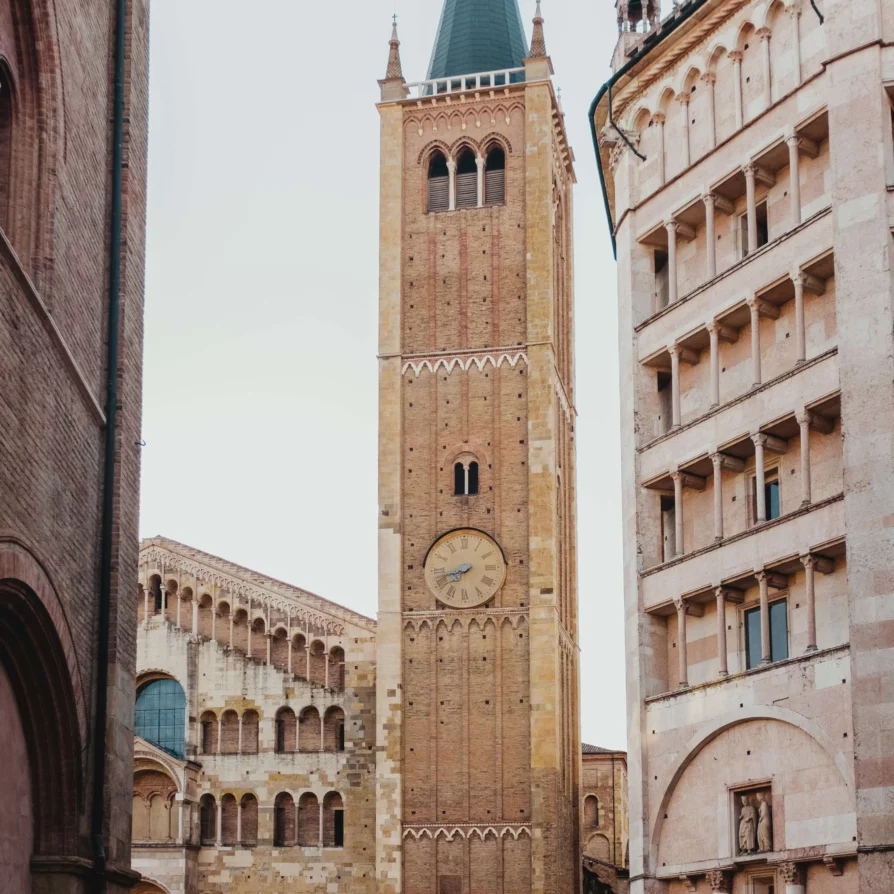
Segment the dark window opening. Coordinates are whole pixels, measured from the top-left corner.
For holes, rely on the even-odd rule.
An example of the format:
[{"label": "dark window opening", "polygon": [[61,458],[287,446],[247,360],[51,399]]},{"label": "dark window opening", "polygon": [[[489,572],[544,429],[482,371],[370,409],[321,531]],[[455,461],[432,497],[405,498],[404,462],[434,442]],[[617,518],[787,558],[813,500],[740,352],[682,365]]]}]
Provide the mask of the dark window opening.
[{"label": "dark window opening", "polygon": [[500,147],[493,147],[487,155],[485,172],[485,204],[489,206],[505,204],[505,151]]},{"label": "dark window opening", "polygon": [[670,372],[664,371],[657,371],[656,381],[658,397],[659,420],[658,433],[663,434],[669,431],[672,425],[672,376]]},{"label": "dark window opening", "polygon": [[338,747],[338,751],[343,752],[345,749],[345,729],[344,724],[341,724],[338,729],[337,736]]},{"label": "dark window opening", "polygon": [[454,467],[454,494],[462,496],[478,495],[479,491],[479,466],[478,462],[474,461],[468,464],[468,466],[461,462],[457,462]]},{"label": "dark window opening", "polygon": [[456,208],[473,208],[478,206],[478,168],[475,157],[472,151],[467,149],[461,153],[457,162],[456,187]]},{"label": "dark window opening", "polygon": [[665,562],[672,560],[676,555],[676,534],[675,501],[672,496],[662,495],[660,500],[662,535],[662,555]]},{"label": "dark window opening", "polygon": [[334,845],[336,848],[340,848],[344,847],[344,810],[336,810],[334,813]]},{"label": "dark window opening", "polygon": [[[756,205],[757,241],[755,250],[765,246],[769,241],[769,230],[767,200],[764,200]],[[748,234],[748,216],[746,212],[740,219],[740,234],[743,258],[747,257],[750,252]]]},{"label": "dark window opening", "polygon": [[203,846],[213,845],[216,841],[217,819],[216,805],[213,796],[206,795],[201,799],[200,806],[200,841]]},{"label": "dark window opening", "polygon": [[428,179],[428,212],[448,211],[449,207],[449,173],[446,159],[442,153],[436,151],[432,156],[429,164]]},{"label": "dark window opening", "polygon": [[669,301],[669,282],[668,259],[667,251],[657,250],[654,253],[654,280],[655,310],[660,310],[667,306]]},{"label": "dark window opening", "polygon": [[164,606],[163,594],[161,586],[161,580],[159,576],[155,575],[150,579],[149,591],[150,599],[150,611],[154,614],[162,613]]},{"label": "dark window opening", "polygon": [[[766,513],[766,520],[770,521],[781,517],[781,493],[778,469],[766,472],[764,490]],[[754,514],[755,524],[757,521],[757,480],[755,476],[752,480],[752,504],[754,508]]]},{"label": "dark window opening", "polygon": [[[783,599],[772,603],[769,607],[770,637],[770,662],[776,662],[789,658],[788,638],[787,600]],[[761,608],[757,607],[746,611],[745,615],[747,668],[751,669],[760,666],[762,658],[761,619]]]}]

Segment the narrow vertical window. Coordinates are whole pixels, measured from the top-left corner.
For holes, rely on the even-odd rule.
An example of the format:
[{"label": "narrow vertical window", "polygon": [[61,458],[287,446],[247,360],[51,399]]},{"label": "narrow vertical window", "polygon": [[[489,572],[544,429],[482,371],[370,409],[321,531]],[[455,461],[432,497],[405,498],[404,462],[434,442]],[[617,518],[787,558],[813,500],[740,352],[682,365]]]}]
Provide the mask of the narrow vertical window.
[{"label": "narrow vertical window", "polygon": [[466,472],[464,464],[460,462],[457,462],[454,467],[454,495],[466,495]]},{"label": "narrow vertical window", "polygon": [[428,179],[428,212],[434,212],[448,211],[449,206],[449,173],[445,156],[439,152],[434,152],[429,162]]},{"label": "narrow vertical window", "polygon": [[505,204],[505,153],[502,147],[495,146],[488,153],[486,157],[485,190],[485,204],[489,206]]},{"label": "narrow vertical window", "polygon": [[474,153],[467,148],[460,155],[457,162],[456,187],[456,208],[476,208],[478,203],[478,169]]},{"label": "narrow vertical window", "polygon": [[467,495],[477,495],[479,491],[479,464],[476,462],[470,462],[468,470],[468,484]]},{"label": "narrow vertical window", "polygon": [[200,841],[202,846],[210,846],[215,844],[217,835],[217,812],[216,803],[214,797],[206,794],[201,798],[200,805]]}]

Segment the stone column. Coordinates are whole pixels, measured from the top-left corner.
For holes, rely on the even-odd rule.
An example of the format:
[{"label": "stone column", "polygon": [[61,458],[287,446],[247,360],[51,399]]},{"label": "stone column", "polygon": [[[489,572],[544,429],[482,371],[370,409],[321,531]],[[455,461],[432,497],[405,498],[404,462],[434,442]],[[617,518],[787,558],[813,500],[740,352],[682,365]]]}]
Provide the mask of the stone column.
[{"label": "stone column", "polygon": [[708,280],[712,280],[716,277],[717,273],[716,240],[715,197],[711,192],[703,196],[703,201],[705,205],[706,215],[706,248]]},{"label": "stone column", "polygon": [[247,634],[247,658],[251,660],[252,654],[252,630],[253,624],[251,599],[249,599],[247,622],[248,627]]},{"label": "stone column", "polygon": [[290,676],[293,673],[292,666],[292,660],[293,644],[292,637],[291,614],[288,612],[287,619],[287,640],[288,644],[287,667],[287,671]]},{"label": "stone column", "polygon": [[481,156],[476,156],[477,176],[477,207],[480,208],[484,206],[485,196],[485,159]]},{"label": "stone column", "polygon": [[805,889],[802,871],[798,864],[792,863],[783,863],[779,865],[780,873],[785,884],[785,894],[805,894]]},{"label": "stone column", "polygon": [[762,64],[764,83],[764,93],[763,97],[764,109],[769,108],[772,104],[771,57],[770,48],[771,30],[768,28],[761,28],[755,34],[761,39],[761,46]]},{"label": "stone column", "polygon": [[805,410],[796,415],[800,430],[801,483],[802,487],[802,507],[809,506],[812,501],[812,488],[810,454],[810,427],[812,419],[811,414]]},{"label": "stone column", "polygon": [[[319,752],[325,752],[325,712],[321,710],[320,717],[321,724],[320,737],[320,743]],[[322,812],[322,800],[320,803],[320,809]]]},{"label": "stone column", "polygon": [[198,588],[196,588],[193,595],[192,610],[192,631],[193,635],[198,635],[198,621],[199,599]]},{"label": "stone column", "polygon": [[661,186],[666,184],[666,165],[665,142],[665,128],[666,116],[662,113],[657,113],[652,117],[652,122],[657,126],[658,136],[659,168],[660,175],[659,177]]},{"label": "stone column", "polygon": [[818,650],[817,642],[816,623],[815,584],[816,558],[809,554],[800,558],[805,570],[805,577],[807,608],[807,635],[808,639],[807,652],[813,652]]},{"label": "stone column", "polygon": [[237,821],[236,844],[237,846],[241,846],[242,842],[242,802],[240,799],[237,803]]},{"label": "stone column", "polygon": [[802,363],[806,361],[806,331],[804,301],[804,278],[800,271],[792,277],[795,295],[795,323],[796,345],[796,363]]},{"label": "stone column", "polygon": [[759,583],[760,593],[761,633],[761,664],[764,665],[771,663],[771,644],[769,610],[769,579],[766,571],[761,571],[755,575]]},{"label": "stone column", "polygon": [[709,148],[713,150],[716,146],[716,119],[715,96],[716,74],[713,72],[706,72],[701,78],[704,83],[708,97],[707,103],[708,107],[709,122],[708,124]]},{"label": "stone column", "polygon": [[711,385],[710,392],[710,403],[711,409],[720,405],[720,366],[719,347],[720,333],[721,325],[716,321],[710,321],[706,327],[709,334],[710,342],[710,381]]},{"label": "stone column", "polygon": [[217,733],[216,746],[215,753],[219,755],[221,752],[222,726],[222,715],[216,719],[217,727]]},{"label": "stone column", "polygon": [[722,454],[718,453],[714,453],[711,457],[713,468],[713,488],[715,541],[721,541],[724,536],[723,507],[722,504]]},{"label": "stone column", "polygon": [[801,8],[793,4],[787,11],[792,18],[792,29],[793,35],[792,54],[795,73],[795,85],[800,86],[802,82],[801,63],[800,19],[801,17]]},{"label": "stone column", "polygon": [[687,608],[684,600],[679,598],[675,600],[675,606],[677,611],[678,629],[678,673],[679,679],[678,688],[688,688],[688,665],[687,642],[687,624],[686,620],[687,612]]},{"label": "stone column", "polygon": [[680,428],[681,422],[681,399],[680,376],[680,356],[681,350],[678,345],[671,345],[668,349],[671,360],[672,388],[672,429]]},{"label": "stone column", "polygon": [[229,609],[229,639],[228,646],[231,650],[233,647],[234,621],[235,607],[231,602]]},{"label": "stone column", "polygon": [[765,462],[764,449],[767,442],[767,436],[759,433],[752,436],[755,449],[756,507],[755,505],[756,524],[766,523],[767,517],[765,479]]},{"label": "stone column", "polygon": [[736,129],[740,131],[744,124],[744,116],[741,67],[744,52],[737,50],[729,53],[729,58],[733,65],[734,94]]},{"label": "stone column", "polygon": [[221,801],[217,801],[216,808],[216,845],[219,849],[222,845],[222,805]]},{"label": "stone column", "polygon": [[801,224],[802,218],[800,176],[800,139],[794,135],[787,139],[789,154],[790,182],[790,193],[792,226],[795,227]]},{"label": "stone column", "polygon": [[240,754],[242,753],[243,730],[243,715],[239,714],[238,738],[237,753]]},{"label": "stone column", "polygon": [[675,516],[675,547],[676,555],[680,556],[684,554],[683,500],[683,473],[675,471],[672,475],[674,486]]},{"label": "stone column", "polygon": [[743,167],[746,183],[747,221],[747,234],[748,240],[747,253],[751,254],[757,249],[758,235],[756,209],[756,180],[757,166],[750,163]]},{"label": "stone column", "polygon": [[455,161],[452,158],[447,161],[449,179],[448,186],[448,210],[452,211],[456,210],[456,170],[457,166]]},{"label": "stone column", "polygon": [[[330,686],[330,665],[329,642],[329,636],[327,632],[324,639],[325,650],[325,663],[324,667],[325,681],[325,686],[328,690]],[[466,489],[468,494],[468,486]]]},{"label": "stone column", "polygon": [[148,628],[150,620],[149,603],[149,588],[147,585],[144,589],[144,625]]},{"label": "stone column", "polygon": [[762,382],[761,352],[760,333],[760,316],[761,304],[759,300],[753,297],[748,302],[750,311],[751,323],[751,345],[753,377],[753,387],[759,386]]},{"label": "stone column", "polygon": [[678,298],[677,261],[677,223],[674,221],[670,221],[665,224],[668,237],[668,285],[669,305],[675,303]]},{"label": "stone column", "polygon": [[690,96],[682,93],[675,97],[681,108],[683,123],[682,147],[684,164],[684,170],[689,168],[691,164],[691,150],[689,110]]},{"label": "stone column", "polygon": [[728,676],[728,652],[726,630],[726,590],[722,587],[718,587],[715,592],[717,609],[719,673],[721,677]]}]

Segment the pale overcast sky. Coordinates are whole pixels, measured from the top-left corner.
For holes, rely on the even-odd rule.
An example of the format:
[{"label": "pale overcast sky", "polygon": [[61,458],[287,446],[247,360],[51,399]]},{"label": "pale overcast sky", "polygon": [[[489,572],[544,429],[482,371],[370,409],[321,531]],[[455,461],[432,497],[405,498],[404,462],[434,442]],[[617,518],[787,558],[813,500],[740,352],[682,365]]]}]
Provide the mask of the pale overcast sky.
[{"label": "pale overcast sky", "polygon": [[[260,0],[248,5],[230,0],[155,0],[152,11],[150,174],[145,363],[145,404],[141,536],[164,535],[293,583],[374,617],[377,603],[377,432],[378,80],[385,73],[392,12],[398,12],[404,73],[410,81],[424,79],[443,0]],[[612,0],[543,0],[547,45],[553,59],[576,159],[575,232],[577,323],[578,480],[583,739],[595,745],[626,747],[619,465],[616,279],[587,119],[589,103],[606,77],[617,34]],[[536,0],[520,0],[528,34]]]}]

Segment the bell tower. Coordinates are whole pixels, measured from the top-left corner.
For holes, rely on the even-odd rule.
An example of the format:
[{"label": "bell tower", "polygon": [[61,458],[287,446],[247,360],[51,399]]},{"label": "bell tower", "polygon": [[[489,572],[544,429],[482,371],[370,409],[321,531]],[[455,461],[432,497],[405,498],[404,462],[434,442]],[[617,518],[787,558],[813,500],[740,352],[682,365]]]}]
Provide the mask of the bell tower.
[{"label": "bell tower", "polygon": [[379,393],[379,620],[377,638],[377,890],[382,894],[576,894],[580,888],[579,827],[580,746],[576,542],[572,233],[573,160],[553,83],[539,3],[530,44],[525,37],[517,0],[445,0],[427,80],[410,84],[404,79],[396,24],[381,94]]}]

